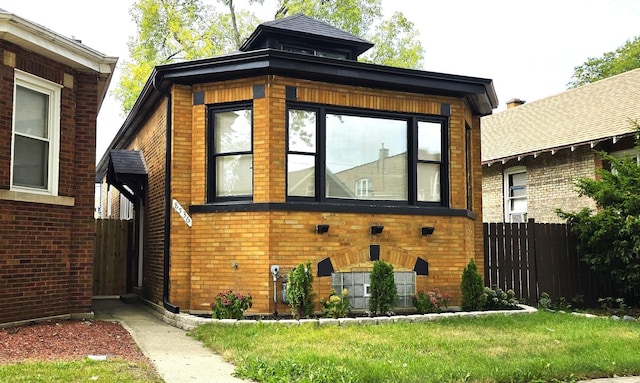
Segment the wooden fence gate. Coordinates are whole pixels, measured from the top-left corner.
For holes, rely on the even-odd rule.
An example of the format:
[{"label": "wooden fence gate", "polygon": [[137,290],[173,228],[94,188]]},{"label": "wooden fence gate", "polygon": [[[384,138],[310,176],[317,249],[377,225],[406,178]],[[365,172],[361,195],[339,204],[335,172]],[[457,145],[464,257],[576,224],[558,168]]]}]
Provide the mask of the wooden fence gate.
[{"label": "wooden fence gate", "polygon": [[132,249],[131,235],[133,228],[133,220],[96,219],[95,228],[96,232],[93,265],[93,296],[118,295],[126,293],[127,271],[127,255]]},{"label": "wooden fence gate", "polygon": [[594,271],[580,261],[574,237],[566,224],[535,223],[532,219],[525,223],[484,223],[485,286],[497,286],[504,290],[512,289],[524,302],[535,305],[544,291],[555,301],[563,297],[568,302],[580,297],[586,305],[595,305],[600,297],[610,296],[612,290],[600,282]]}]

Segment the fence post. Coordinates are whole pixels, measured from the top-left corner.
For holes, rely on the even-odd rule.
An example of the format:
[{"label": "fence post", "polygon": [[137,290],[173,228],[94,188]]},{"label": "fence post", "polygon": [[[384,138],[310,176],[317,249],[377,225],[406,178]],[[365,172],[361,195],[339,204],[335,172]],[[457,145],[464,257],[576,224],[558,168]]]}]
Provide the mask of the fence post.
[{"label": "fence post", "polygon": [[[527,221],[527,246],[528,260],[531,268],[529,272],[530,276],[530,280],[536,285],[528,287],[531,294],[531,290],[533,287],[534,290],[536,304],[540,297],[539,294],[540,294],[538,286],[538,258],[536,249],[535,220],[534,218],[529,218]],[[530,294],[529,299],[532,298]]]}]

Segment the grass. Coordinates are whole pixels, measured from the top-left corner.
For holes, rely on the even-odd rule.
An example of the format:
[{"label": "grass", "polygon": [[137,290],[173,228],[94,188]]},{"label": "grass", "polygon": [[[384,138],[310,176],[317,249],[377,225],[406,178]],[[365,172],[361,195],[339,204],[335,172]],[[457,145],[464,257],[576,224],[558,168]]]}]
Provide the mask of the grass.
[{"label": "grass", "polygon": [[200,326],[189,334],[236,364],[238,376],[262,382],[547,382],[574,381],[585,378],[640,374],[640,359],[637,355],[637,346],[640,341],[640,323],[587,318],[566,314],[539,312],[534,314],[506,316],[498,315],[473,318],[454,318],[422,323],[399,323],[363,326],[330,326],[298,325],[292,326],[265,324],[228,326],[213,323]]},{"label": "grass", "polygon": [[121,360],[100,361],[80,360],[73,361],[45,362],[35,362],[0,365],[0,382],[22,383],[77,382],[90,382],[94,381],[101,382],[137,383],[149,382],[154,383],[162,383],[163,381],[151,367],[142,363],[131,363]]}]

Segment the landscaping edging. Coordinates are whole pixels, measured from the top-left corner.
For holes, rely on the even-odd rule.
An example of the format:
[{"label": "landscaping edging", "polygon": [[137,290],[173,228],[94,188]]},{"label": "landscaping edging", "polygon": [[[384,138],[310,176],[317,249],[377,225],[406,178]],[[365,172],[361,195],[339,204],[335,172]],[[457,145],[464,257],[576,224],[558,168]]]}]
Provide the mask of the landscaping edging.
[{"label": "landscaping edging", "polygon": [[339,326],[362,325],[373,325],[389,323],[417,323],[457,317],[475,317],[500,314],[505,315],[528,314],[539,311],[536,308],[524,305],[517,305],[522,309],[518,310],[506,310],[459,312],[455,312],[390,316],[365,317],[353,318],[340,318],[336,319],[330,318],[306,319],[296,320],[292,319],[272,320],[258,320],[244,319],[240,320],[232,319],[219,319],[205,318],[185,313],[172,313],[166,310],[164,312],[163,321],[175,327],[188,331],[192,330],[201,325],[208,323],[217,323],[229,325],[248,325],[261,323],[278,325],[289,325],[314,324],[317,326]]}]

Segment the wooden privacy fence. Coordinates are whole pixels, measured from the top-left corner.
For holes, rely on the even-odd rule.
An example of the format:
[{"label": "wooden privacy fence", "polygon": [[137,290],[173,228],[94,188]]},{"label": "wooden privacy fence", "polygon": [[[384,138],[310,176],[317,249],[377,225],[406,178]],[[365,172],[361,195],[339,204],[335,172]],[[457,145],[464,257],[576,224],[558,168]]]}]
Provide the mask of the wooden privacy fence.
[{"label": "wooden privacy fence", "polygon": [[132,246],[130,241],[133,228],[133,220],[98,219],[95,223],[95,228],[96,232],[93,265],[93,296],[110,295],[118,295],[126,293],[127,269],[127,255]]},{"label": "wooden privacy fence", "polygon": [[608,296],[611,290],[600,283],[594,271],[580,261],[574,237],[566,224],[535,223],[532,219],[525,223],[484,223],[485,286],[497,286],[504,290],[513,289],[518,297],[524,302],[535,305],[544,291],[555,301],[564,297],[568,303],[580,296],[586,305],[595,305],[598,298]]}]

